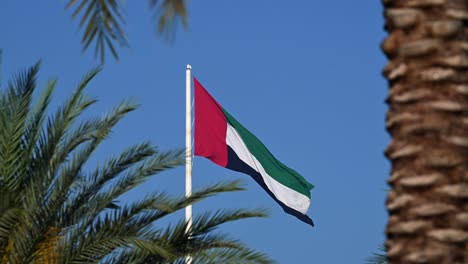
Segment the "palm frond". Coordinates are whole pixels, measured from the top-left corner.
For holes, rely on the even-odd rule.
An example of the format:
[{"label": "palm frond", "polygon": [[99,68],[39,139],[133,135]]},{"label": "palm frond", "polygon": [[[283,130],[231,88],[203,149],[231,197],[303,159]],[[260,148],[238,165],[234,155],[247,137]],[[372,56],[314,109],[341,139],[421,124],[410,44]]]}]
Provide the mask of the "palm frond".
[{"label": "palm frond", "polygon": [[22,214],[21,210],[17,208],[10,208],[6,210],[0,215],[0,245],[7,243],[9,237],[13,227],[20,221],[20,218]]},{"label": "palm frond", "polygon": [[[180,165],[184,163],[182,156],[182,151],[171,151],[153,154],[149,157],[146,156],[155,150],[147,146],[142,144],[140,149],[131,149],[116,160],[111,160],[106,167],[110,170],[108,171],[94,181],[92,180],[76,198],[83,203],[76,204],[80,207],[72,213],[79,216],[83,210],[87,212],[86,213],[91,219],[99,215],[99,213],[121,195],[133,188],[141,184],[149,177],[163,170],[169,169]],[[106,183],[115,178],[117,178],[115,183],[108,187]],[[137,152],[132,151],[137,150]]]},{"label": "palm frond", "polygon": [[243,188],[239,187],[239,182],[235,181],[234,182],[213,184],[215,185],[206,187],[201,190],[193,192],[191,196],[187,198],[187,197],[172,198],[166,193],[162,192],[149,195],[140,201],[134,202],[120,208],[119,213],[114,215],[112,219],[121,219],[118,221],[124,223],[126,230],[132,230],[138,235],[144,237],[154,237],[152,226],[152,224],[167,215],[175,212],[184,208],[188,205],[193,204],[220,193],[243,190]]},{"label": "palm frond", "polygon": [[[154,194],[144,199],[144,201],[150,202],[145,207],[147,210],[134,215],[131,219],[128,220],[129,224],[133,224],[139,226],[145,226],[148,224],[158,220],[169,214],[173,213],[195,203],[199,202],[205,199],[218,194],[227,192],[240,191],[245,189],[240,186],[240,181],[231,181],[233,182],[222,183],[218,183],[193,192],[190,197],[171,198],[165,193]],[[146,229],[140,230],[140,234],[144,234]]]},{"label": "palm frond", "polygon": [[[75,197],[73,197],[74,202],[74,211],[69,212],[71,215],[76,210],[82,209],[90,199],[94,196],[107,184],[116,178],[119,177],[121,173],[127,170],[137,163],[141,162],[151,156],[156,154],[154,147],[148,142],[144,142],[144,143],[133,146],[123,151],[120,155],[105,162],[104,165],[99,167],[94,170],[89,177],[82,176],[81,179],[83,183],[83,187],[77,192]],[[89,206],[87,206],[86,211],[90,210]]]},{"label": "palm frond", "polygon": [[148,256],[149,255],[144,252],[146,251],[139,250],[139,249],[135,247],[133,248],[129,248],[118,250],[117,250],[110,255],[103,259],[100,263],[101,264],[139,264],[144,262],[144,261]]},{"label": "palm frond", "polygon": [[0,49],[0,87],[2,84],[2,79],[3,81],[2,75],[3,71],[2,73],[3,58],[3,51],[4,50]]},{"label": "palm frond", "polygon": [[175,37],[176,28],[180,21],[184,29],[188,29],[188,14],[187,5],[185,0],[149,0],[149,4],[150,8],[153,12],[153,17],[157,22],[157,32],[167,37],[171,40]]},{"label": "palm frond", "polygon": [[27,71],[21,74],[16,78],[16,82],[9,84],[7,89],[1,97],[0,102],[0,171],[2,187],[12,190],[16,190],[19,186],[25,175],[25,167],[21,158],[24,154],[24,141],[24,133],[27,125],[28,115],[30,108],[33,93],[35,88],[36,76],[39,70],[40,63],[37,63]]},{"label": "palm frond", "polygon": [[[218,236],[213,235],[212,232],[217,229],[220,225],[234,221],[244,219],[255,217],[267,217],[267,209],[232,209],[230,210],[219,210],[215,212],[206,212],[194,218],[192,226],[187,233],[187,224],[185,221],[181,221],[174,226],[170,226],[158,233],[158,239],[165,241],[176,241],[176,246],[178,251],[185,252],[184,254],[191,253],[193,244],[201,243],[209,248],[220,247],[235,247],[230,245],[236,245],[235,241],[231,240],[224,235]],[[218,242],[214,244],[213,236],[218,239],[219,238]],[[202,243],[204,240],[208,240],[208,243]]]},{"label": "palm frond", "polygon": [[74,7],[76,7],[72,15],[75,18],[81,15],[79,25],[84,31],[81,42],[83,47],[83,51],[87,50],[92,43],[95,42],[95,55],[100,58],[102,63],[104,63],[105,57],[105,51],[108,47],[115,59],[119,59],[115,46],[117,44],[123,47],[128,47],[128,42],[127,37],[123,28],[125,24],[121,2],[117,0],[70,0],[66,6],[67,9]]},{"label": "palm frond", "polygon": [[[87,51],[94,42],[95,57],[100,58],[101,63],[105,63],[106,51],[109,50],[115,59],[119,61],[119,57],[116,46],[125,47],[129,47],[129,42],[124,28],[126,23],[124,14],[122,1],[116,0],[69,0],[65,7],[67,9],[75,9],[72,13],[72,17],[79,20],[79,27],[83,32],[81,42],[83,51]],[[149,0],[149,8],[152,10],[154,18],[157,22],[157,32],[170,36],[174,36],[178,22],[181,21],[184,28],[187,28],[187,24],[188,13],[185,0]]]},{"label": "palm frond", "polygon": [[219,227],[219,225],[230,222],[248,218],[257,217],[268,217],[268,209],[258,208],[260,209],[243,209],[219,210],[215,212],[207,212],[201,215],[194,219],[194,223],[191,232],[192,236],[202,235],[211,231]]},{"label": "palm frond", "polygon": [[[57,80],[51,80],[47,85],[43,93],[41,93],[40,97],[29,115],[28,124],[27,128],[25,132],[25,148],[27,148],[27,156],[24,158],[31,158],[36,147],[38,147],[38,140],[41,135],[42,131],[42,127],[44,122],[46,118],[46,113],[52,97],[55,87],[57,83]],[[27,160],[29,162],[31,161]]]},{"label": "palm frond", "polygon": [[97,101],[94,99],[89,99],[84,96],[83,92],[88,83],[97,75],[100,69],[95,69],[86,75],[64,105],[57,110],[54,116],[49,118],[46,125],[46,129],[42,133],[38,140],[34,154],[36,158],[30,162],[35,169],[24,181],[28,182],[25,191],[28,199],[27,206],[32,210],[38,207],[38,203],[43,202],[49,191],[52,183],[58,171],[60,166],[66,159],[70,153],[78,144],[65,144],[64,140],[70,128],[76,120],[79,115],[90,106]]},{"label": "palm frond", "polygon": [[[199,201],[216,194],[227,191],[236,191],[241,190],[238,182],[230,182],[232,183],[218,184],[193,193],[194,198],[191,200],[185,200],[181,198],[174,200],[169,198],[167,194],[162,193],[146,198],[139,202],[120,208],[119,212],[115,211],[111,211],[112,216],[105,217],[106,221],[113,221],[113,232],[120,232],[117,230],[123,230],[128,235],[137,235],[151,240],[154,245],[158,245],[164,248],[171,249],[175,252],[173,256],[169,257],[149,251],[143,247],[134,248],[118,254],[119,258],[111,258],[117,263],[127,263],[130,259],[136,263],[171,263],[188,254],[196,254],[218,248],[227,248],[236,249],[237,254],[232,254],[232,259],[236,255],[240,257],[242,252],[246,253],[243,260],[247,260],[249,255],[254,260],[256,255],[263,256],[267,259],[262,253],[252,254],[244,245],[224,234],[212,234],[211,232],[221,224],[251,217],[263,217],[267,215],[265,209],[246,210],[242,209],[221,211],[211,214],[207,213],[193,220],[197,231],[191,235],[186,233],[186,221],[182,221],[172,228],[168,227],[165,231],[151,228],[151,224],[168,213],[184,207],[188,204]],[[93,224],[93,230],[104,232],[110,231],[102,231],[102,227],[97,227]],[[120,258],[124,258],[127,261],[116,261]],[[252,263],[264,263],[262,262],[249,262]],[[258,260],[263,259],[258,256]],[[93,237],[91,241],[96,240]]]},{"label": "palm frond", "polygon": [[128,237],[122,236],[114,237],[110,235],[107,236],[99,239],[95,239],[92,244],[88,245],[79,249],[79,254],[75,256],[71,259],[71,263],[98,263],[103,260],[104,260],[107,255],[111,254],[115,250],[121,248],[128,248],[135,247],[154,254],[160,256],[171,259],[172,257],[172,251],[150,241],[145,240],[137,237]]},{"label": "palm frond", "polygon": [[379,253],[373,253],[371,254],[373,255],[366,259],[366,263],[369,264],[388,264],[387,256],[386,255],[386,250],[387,252],[385,245],[381,244],[378,249],[379,251]]},{"label": "palm frond", "polygon": [[[221,263],[244,264],[266,264],[275,263],[274,261],[264,254],[260,252],[253,250],[245,248],[218,248],[214,249],[211,249],[205,252],[192,256],[193,263],[199,263],[214,264]],[[185,263],[185,259],[178,259],[180,260],[174,263],[181,264]]]}]

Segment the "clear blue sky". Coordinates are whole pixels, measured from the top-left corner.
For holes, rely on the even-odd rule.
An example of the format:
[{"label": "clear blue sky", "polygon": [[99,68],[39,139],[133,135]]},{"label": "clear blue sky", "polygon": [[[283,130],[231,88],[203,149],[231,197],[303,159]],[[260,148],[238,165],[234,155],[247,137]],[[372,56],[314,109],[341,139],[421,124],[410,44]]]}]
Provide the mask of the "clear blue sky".
[{"label": "clear blue sky", "polygon": [[[183,147],[185,143],[185,64],[192,64],[194,74],[227,110],[264,142],[277,158],[296,170],[316,186],[311,193],[312,201],[309,214],[317,224],[314,229],[286,214],[248,176],[227,170],[199,157],[194,160],[194,186],[199,187],[222,180],[243,179],[248,191],[222,195],[196,205],[194,212],[226,207],[265,207],[271,210],[271,218],[246,220],[224,226],[222,231],[230,233],[252,247],[265,252],[281,263],[361,263],[383,242],[386,214],[384,206],[386,182],[390,166],[382,153],[390,140],[384,126],[387,86],[380,73],[386,61],[378,46],[384,37],[382,11],[379,1],[273,1],[269,0],[247,1],[189,1],[189,32],[179,30],[173,45],[155,36],[153,23],[145,1],[126,1],[127,27],[131,48],[120,50],[121,60],[117,63],[109,55],[103,71],[88,88],[88,93],[101,99],[99,104],[86,114],[90,116],[102,113],[126,97],[134,97],[142,106],[117,126],[111,140],[105,143],[96,155],[96,160],[102,160],[129,145],[148,139],[165,149]],[[39,83],[42,88],[48,79],[58,77],[59,81],[54,103],[62,102],[84,74],[98,63],[91,51],[82,55],[77,21],[71,20],[71,11],[64,11],[65,1],[7,0],[0,3],[0,47],[3,51],[2,78],[3,83],[20,70],[42,58],[43,62]],[[183,167],[157,176],[126,199],[154,190],[165,190],[175,195],[183,194],[185,177]],[[184,217],[182,211],[168,221]]]}]

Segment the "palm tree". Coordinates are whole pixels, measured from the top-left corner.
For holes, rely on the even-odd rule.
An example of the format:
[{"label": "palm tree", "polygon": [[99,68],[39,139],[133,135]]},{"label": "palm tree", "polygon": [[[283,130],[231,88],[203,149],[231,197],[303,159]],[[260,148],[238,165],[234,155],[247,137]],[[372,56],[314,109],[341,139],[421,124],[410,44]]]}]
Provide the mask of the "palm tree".
[{"label": "palm tree", "polygon": [[393,139],[385,152],[393,165],[389,182],[392,188],[388,195],[387,206],[390,216],[386,230],[389,263],[468,263],[468,208],[466,203],[468,196],[468,70],[468,2],[464,0],[418,0],[398,1],[384,0],[386,22],[385,27],[389,34],[382,44],[382,49],[390,60],[383,73],[389,82],[390,92],[387,101],[389,105],[386,126]]},{"label": "palm tree", "polygon": [[270,259],[263,254],[249,248],[226,234],[215,232],[221,224],[252,217],[263,217],[267,214],[261,209],[241,209],[207,212],[195,218],[189,235],[185,232],[186,226],[184,221],[161,227],[158,220],[187,206],[219,193],[242,190],[238,182],[216,184],[195,192],[190,198],[173,197],[163,192],[150,193],[143,199],[120,204],[116,202],[119,197],[144,182],[153,175],[183,164],[183,150],[160,151],[149,142],[145,142],[131,146],[118,155],[109,158],[105,163],[89,171],[85,170],[85,166],[96,149],[108,136],[114,126],[128,113],[135,109],[136,105],[126,99],[106,115],[99,118],[83,119],[83,112],[96,103],[96,99],[87,97],[84,93],[85,87],[100,70],[94,70],[86,75],[67,101],[52,114],[48,108],[57,81],[50,81],[45,89],[33,104],[39,63],[9,82],[0,92],[0,263],[179,263],[188,255],[204,263],[271,263]]},{"label": "palm tree", "polygon": [[[72,16],[80,19],[79,25],[83,30],[82,42],[83,50],[86,51],[94,41],[95,47],[95,55],[101,59],[104,63],[106,49],[110,50],[115,59],[119,58],[117,50],[114,46],[129,47],[128,39],[124,29],[125,22],[125,18],[123,14],[123,1],[117,0],[69,0],[66,9],[74,8]],[[180,20],[184,28],[187,28],[187,20],[188,14],[185,0],[148,0],[148,5],[153,14],[153,16],[157,21],[157,25],[156,29],[158,33],[165,34],[170,38],[174,36],[176,28]]]}]

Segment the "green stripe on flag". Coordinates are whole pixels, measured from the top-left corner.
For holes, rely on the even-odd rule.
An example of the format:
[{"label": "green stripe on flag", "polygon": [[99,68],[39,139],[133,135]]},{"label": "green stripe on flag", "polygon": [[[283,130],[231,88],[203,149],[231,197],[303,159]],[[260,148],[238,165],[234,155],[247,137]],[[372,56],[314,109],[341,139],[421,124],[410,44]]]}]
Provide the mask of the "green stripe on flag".
[{"label": "green stripe on flag", "polygon": [[272,154],[260,140],[243,126],[223,108],[223,111],[229,124],[234,128],[235,128],[249,150],[251,154],[255,156],[257,160],[261,163],[267,173],[278,182],[310,198],[310,190],[315,187],[305,179],[298,173],[285,165],[274,157]]}]

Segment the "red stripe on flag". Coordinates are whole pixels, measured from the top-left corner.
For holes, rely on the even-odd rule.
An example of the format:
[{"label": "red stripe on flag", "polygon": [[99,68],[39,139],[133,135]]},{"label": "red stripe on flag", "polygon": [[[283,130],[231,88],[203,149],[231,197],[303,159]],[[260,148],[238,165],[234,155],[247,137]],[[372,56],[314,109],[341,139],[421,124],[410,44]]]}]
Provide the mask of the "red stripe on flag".
[{"label": "red stripe on flag", "polygon": [[227,142],[226,144],[227,123],[226,118],[220,105],[206,90],[198,81],[195,77],[194,79],[195,109],[195,130],[194,135],[195,151],[194,155],[205,157],[209,159],[213,162],[223,167],[227,166],[228,159]]}]

